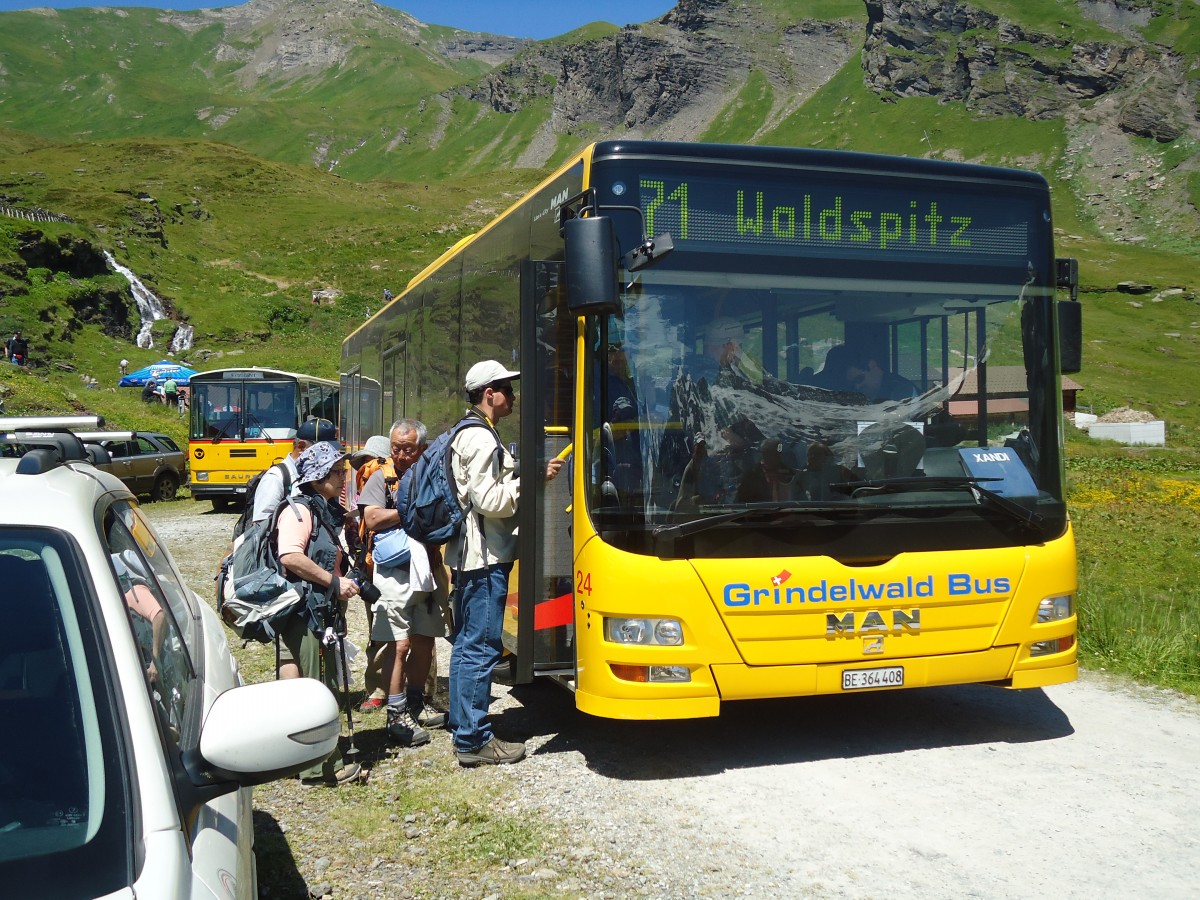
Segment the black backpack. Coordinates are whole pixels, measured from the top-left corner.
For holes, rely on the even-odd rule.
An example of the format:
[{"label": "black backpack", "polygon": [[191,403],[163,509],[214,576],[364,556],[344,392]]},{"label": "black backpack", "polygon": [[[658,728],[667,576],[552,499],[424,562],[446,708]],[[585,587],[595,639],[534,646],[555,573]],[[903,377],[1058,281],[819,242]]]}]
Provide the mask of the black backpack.
[{"label": "black backpack", "polygon": [[[269,643],[288,620],[306,607],[306,598],[291,582],[276,553],[275,538],[280,516],[290,511],[300,517],[294,505],[298,502],[307,504],[303,498],[288,499],[281,503],[269,518],[251,524],[226,560],[218,577],[221,584],[222,601],[220,605],[223,618],[243,639]],[[317,514],[313,512],[309,546],[315,540],[319,524]]]},{"label": "black backpack", "polygon": [[405,473],[397,490],[397,504],[403,529],[411,539],[428,544],[437,545],[444,544],[459,533],[469,509],[465,510],[458,503],[454,476],[451,467],[451,442],[466,427],[480,426],[488,428],[496,439],[498,455],[504,451],[498,435],[484,420],[468,415],[437,438]]},{"label": "black backpack", "polygon": [[279,461],[251,478],[246,487],[245,504],[240,516],[233,528],[232,539],[236,538],[245,532],[252,522],[255,494],[263,477],[273,468],[280,468],[284,486],[283,496],[285,500],[289,497],[291,490],[291,474],[285,463]]}]

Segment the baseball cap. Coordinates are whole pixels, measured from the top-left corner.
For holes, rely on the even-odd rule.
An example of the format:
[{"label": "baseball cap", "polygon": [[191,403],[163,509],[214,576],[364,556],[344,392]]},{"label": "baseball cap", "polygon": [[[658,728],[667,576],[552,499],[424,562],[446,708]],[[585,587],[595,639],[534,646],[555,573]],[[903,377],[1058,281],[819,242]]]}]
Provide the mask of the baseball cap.
[{"label": "baseball cap", "polygon": [[298,439],[313,443],[324,441],[336,441],[336,429],[332,422],[326,419],[309,419],[301,425],[296,435]]},{"label": "baseball cap", "polygon": [[343,451],[339,445],[328,441],[323,441],[314,444],[303,451],[297,461],[300,478],[296,481],[299,485],[320,480],[326,477],[335,465],[348,458],[348,454]]},{"label": "baseball cap", "polygon": [[518,379],[520,375],[519,371],[510,371],[498,362],[494,360],[484,360],[473,365],[468,372],[463,385],[467,391],[473,391],[487,386],[501,380],[508,379]]},{"label": "baseball cap", "polygon": [[391,452],[389,439],[382,435],[372,435],[366,442],[362,448],[351,454],[351,461],[357,463],[360,459],[364,461],[370,458],[385,459],[389,457]]}]

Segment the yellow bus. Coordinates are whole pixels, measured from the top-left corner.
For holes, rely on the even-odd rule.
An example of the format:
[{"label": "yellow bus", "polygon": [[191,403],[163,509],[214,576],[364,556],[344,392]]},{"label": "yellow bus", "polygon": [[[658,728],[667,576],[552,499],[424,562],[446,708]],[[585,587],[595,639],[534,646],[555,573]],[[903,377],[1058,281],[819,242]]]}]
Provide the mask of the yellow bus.
[{"label": "yellow bus", "polygon": [[[572,689],[578,709],[607,718],[649,719],[715,716],[724,701],[975,683],[1030,689],[1076,678],[1076,550],[1064,500],[1061,372],[1078,370],[1081,331],[1074,260],[1055,259],[1048,184],[1033,172],[929,160],[791,148],[613,141],[588,146],[498,218],[442,255],[343,343],[343,433],[357,444],[400,416],[420,418],[435,436],[463,414],[463,373],[479,359],[494,358],[522,370],[515,413],[499,431],[521,461],[520,563],[512,578],[504,638],[518,683],[545,675]],[[570,453],[569,476],[544,484],[539,474],[547,457]]]},{"label": "yellow bus", "polygon": [[210,502],[219,510],[244,498],[248,480],[291,452],[299,425],[310,417],[324,418],[336,423],[339,417],[339,385],[337,381],[267,368],[249,367],[211,370],[191,376],[189,384],[190,427],[188,453],[192,498]]}]

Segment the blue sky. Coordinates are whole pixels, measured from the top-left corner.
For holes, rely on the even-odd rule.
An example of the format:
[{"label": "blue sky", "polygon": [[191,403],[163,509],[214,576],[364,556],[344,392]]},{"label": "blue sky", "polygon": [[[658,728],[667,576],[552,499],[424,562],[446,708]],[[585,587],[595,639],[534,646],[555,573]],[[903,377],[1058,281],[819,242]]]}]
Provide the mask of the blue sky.
[{"label": "blue sky", "polygon": [[[612,0],[602,3],[584,0],[395,0],[381,4],[404,10],[423,22],[497,34],[540,39],[557,36],[589,22],[601,20],[620,25],[644,22],[658,18],[675,5],[675,0]],[[241,5],[235,2],[212,0],[205,2],[172,2],[165,0],[153,2],[53,2],[0,0],[0,12],[40,7],[65,8],[83,6],[142,6],[162,9],[191,10],[211,7]]]}]

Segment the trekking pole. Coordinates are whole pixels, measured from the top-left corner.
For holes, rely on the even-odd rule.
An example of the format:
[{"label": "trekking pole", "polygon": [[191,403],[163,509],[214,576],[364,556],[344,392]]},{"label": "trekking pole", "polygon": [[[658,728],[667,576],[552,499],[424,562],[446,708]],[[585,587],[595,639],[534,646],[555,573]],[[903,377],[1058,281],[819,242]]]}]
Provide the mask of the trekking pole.
[{"label": "trekking pole", "polygon": [[[335,624],[334,631],[337,638],[341,660],[341,665],[344,694],[344,703],[349,733],[349,746],[345,754],[350,758],[359,752],[354,743],[354,728],[351,709],[348,664],[345,647],[347,628],[345,615],[340,609],[340,603],[335,614]],[[334,602],[339,603],[335,598]]]}]

